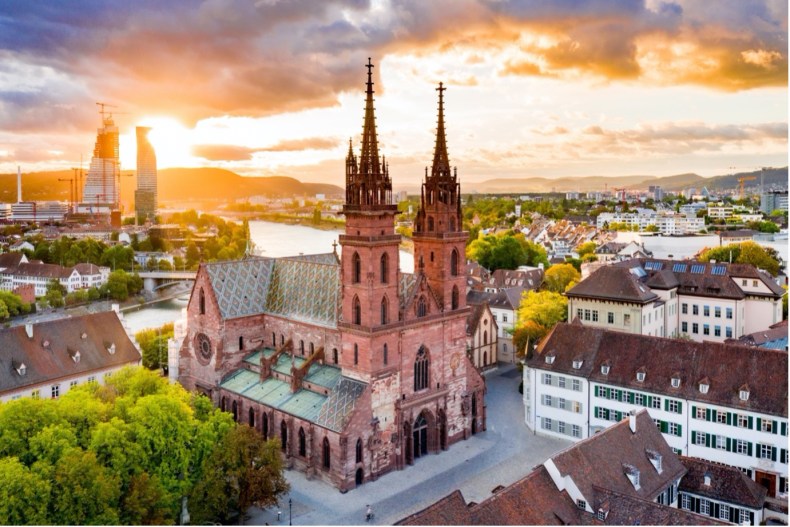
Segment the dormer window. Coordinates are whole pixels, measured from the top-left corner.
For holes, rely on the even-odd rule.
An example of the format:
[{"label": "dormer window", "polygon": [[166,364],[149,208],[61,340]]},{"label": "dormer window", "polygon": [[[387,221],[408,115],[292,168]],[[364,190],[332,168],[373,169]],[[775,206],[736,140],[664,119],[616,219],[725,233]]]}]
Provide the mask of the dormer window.
[{"label": "dormer window", "polygon": [[646,374],[645,371],[638,371],[636,375],[636,380],[639,382],[644,382]]},{"label": "dormer window", "polygon": [[583,360],[577,359],[573,361],[572,364],[573,369],[580,369],[583,363]]},{"label": "dormer window", "polygon": [[20,376],[25,376],[26,374],[26,365],[23,363],[18,363],[15,367],[15,368],[17,372]]},{"label": "dormer window", "polygon": [[551,354],[553,355],[547,355],[545,358],[545,363],[548,364],[553,364],[553,363],[555,359],[555,355]]},{"label": "dormer window", "polygon": [[700,393],[705,394],[707,394],[708,393],[709,385],[707,382],[700,382],[699,387],[699,389]]},{"label": "dormer window", "polygon": [[601,367],[601,373],[604,375],[608,375],[610,370],[610,365],[608,364],[602,364]]},{"label": "dormer window", "polygon": [[680,378],[676,376],[673,376],[671,379],[671,384],[672,388],[679,388],[680,386]]},{"label": "dormer window", "polygon": [[605,521],[606,518],[608,514],[608,512],[601,508],[602,509],[598,509],[597,514],[597,519],[600,521]]},{"label": "dormer window", "polygon": [[635,466],[627,464],[623,465],[625,475],[627,476],[629,480],[636,490],[640,490],[640,475],[639,471]]},{"label": "dormer window", "polygon": [[741,388],[739,392],[739,396],[740,400],[744,401],[748,401],[750,392],[749,392],[748,388]]},{"label": "dormer window", "polygon": [[72,359],[75,363],[79,363],[80,361],[81,355],[79,351],[76,351],[76,352],[72,354]]},{"label": "dormer window", "polygon": [[112,355],[115,353],[116,349],[116,347],[114,343],[111,343],[107,348],[108,353]]},{"label": "dormer window", "polygon": [[81,339],[83,339],[83,340],[87,338],[87,333],[83,332],[81,335]]},{"label": "dormer window", "polygon": [[650,461],[658,473],[661,474],[663,470],[662,465],[662,455],[656,451],[648,449],[646,450],[647,456]]},{"label": "dormer window", "polygon": [[45,340],[42,341],[42,347],[45,348],[49,348],[50,346],[50,341],[45,339]]}]

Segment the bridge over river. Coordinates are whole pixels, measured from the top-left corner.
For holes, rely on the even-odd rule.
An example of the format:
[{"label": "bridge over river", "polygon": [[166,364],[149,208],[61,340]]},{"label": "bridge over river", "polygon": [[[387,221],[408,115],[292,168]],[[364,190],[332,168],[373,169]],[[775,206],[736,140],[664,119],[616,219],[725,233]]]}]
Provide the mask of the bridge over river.
[{"label": "bridge over river", "polygon": [[178,283],[187,282],[194,282],[197,271],[191,271],[163,270],[161,271],[148,271],[138,272],[138,275],[143,279],[145,291],[155,291]]}]

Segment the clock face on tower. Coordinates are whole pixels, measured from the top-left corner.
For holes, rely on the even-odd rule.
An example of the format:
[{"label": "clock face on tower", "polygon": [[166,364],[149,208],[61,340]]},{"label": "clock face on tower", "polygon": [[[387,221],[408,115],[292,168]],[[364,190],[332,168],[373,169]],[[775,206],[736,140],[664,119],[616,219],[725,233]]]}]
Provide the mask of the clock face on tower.
[{"label": "clock face on tower", "polygon": [[199,361],[204,365],[208,364],[212,356],[212,349],[211,342],[208,336],[202,333],[198,333],[195,338],[195,343],[196,355]]}]

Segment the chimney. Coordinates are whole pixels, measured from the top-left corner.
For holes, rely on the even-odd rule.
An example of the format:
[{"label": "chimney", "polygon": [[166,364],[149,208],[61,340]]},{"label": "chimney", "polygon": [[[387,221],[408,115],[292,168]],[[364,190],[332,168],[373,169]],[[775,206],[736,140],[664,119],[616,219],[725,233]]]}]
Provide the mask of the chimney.
[{"label": "chimney", "polygon": [[635,434],[636,432],[636,411],[632,409],[629,413],[629,425],[631,432]]},{"label": "chimney", "polygon": [[32,339],[33,337],[33,324],[28,324],[25,324],[25,331],[28,337]]},{"label": "chimney", "polygon": [[18,166],[18,170],[17,181],[18,192],[17,203],[21,203],[22,201],[22,195],[21,174],[21,166]]}]

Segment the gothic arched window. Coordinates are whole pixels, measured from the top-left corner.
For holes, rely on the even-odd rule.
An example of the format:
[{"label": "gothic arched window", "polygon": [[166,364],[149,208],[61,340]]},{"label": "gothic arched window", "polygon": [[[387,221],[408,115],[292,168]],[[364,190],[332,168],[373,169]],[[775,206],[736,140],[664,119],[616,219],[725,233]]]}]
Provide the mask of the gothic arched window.
[{"label": "gothic arched window", "polygon": [[276,336],[275,332],[272,332],[272,347],[276,347]]},{"label": "gothic arched window", "polygon": [[205,314],[205,295],[203,290],[201,287],[199,294],[199,314],[202,314],[201,315]]},{"label": "gothic arched window", "polygon": [[383,349],[383,364],[386,366],[388,363],[388,345],[385,343],[384,342]]},{"label": "gothic arched window", "polygon": [[382,298],[380,310],[381,320],[381,325],[386,325],[388,322],[388,301],[386,297]]},{"label": "gothic arched window", "polygon": [[483,344],[486,345],[488,344],[488,335],[487,331],[484,331],[483,338]]},{"label": "gothic arched window", "polygon": [[310,345],[310,355],[313,355],[314,353],[314,343],[311,342]]},{"label": "gothic arched window", "polygon": [[352,283],[359,283],[361,280],[361,260],[359,254],[355,252],[352,258]]},{"label": "gothic arched window", "polygon": [[428,224],[427,228],[429,232],[432,232],[434,229],[434,218],[431,216],[429,216],[428,219]]},{"label": "gothic arched window", "polygon": [[454,310],[458,309],[459,305],[459,291],[457,287],[458,286],[454,286],[452,292],[451,302],[451,306],[452,310]]},{"label": "gothic arched window", "polygon": [[333,362],[334,364],[338,364],[338,359],[339,361],[338,354],[338,350],[335,348],[333,348],[332,354]]},{"label": "gothic arched window", "polygon": [[380,262],[380,275],[381,283],[388,283],[389,267],[389,258],[387,253],[383,253],[381,257]]},{"label": "gothic arched window", "polygon": [[288,441],[288,431],[286,422],[284,421],[285,420],[281,421],[281,449],[286,452],[286,449]]},{"label": "gothic arched window", "polygon": [[361,438],[359,438],[356,443],[356,463],[362,463],[363,461],[363,444]]},{"label": "gothic arched window", "polygon": [[427,304],[426,300],[424,296],[420,296],[417,306],[417,316],[420,317],[425,317],[427,314]]},{"label": "gothic arched window", "polygon": [[304,341],[302,340],[300,340],[300,353],[303,357],[304,356],[305,350]]},{"label": "gothic arched window", "polygon": [[264,440],[268,439],[269,426],[268,428],[269,419],[268,421],[268,415],[264,412],[262,415],[262,435]]},{"label": "gothic arched window", "polygon": [[354,365],[357,365],[358,363],[358,354],[359,356],[358,349],[358,344],[355,343],[354,346]]},{"label": "gothic arched window", "polygon": [[354,324],[361,325],[361,304],[358,297],[355,296],[353,300],[353,308],[352,321]]},{"label": "gothic arched window", "polygon": [[255,428],[255,413],[253,407],[249,409],[248,423],[251,428]]},{"label": "gothic arched window", "polygon": [[458,276],[458,268],[459,258],[458,251],[454,248],[451,254],[450,269],[451,276]]},{"label": "gothic arched window", "polygon": [[305,457],[306,455],[306,436],[303,427],[300,427],[298,435],[298,442],[299,440],[298,451],[300,456]]},{"label": "gothic arched window", "polygon": [[239,350],[243,350],[244,349],[244,345],[243,336],[240,336],[238,341],[239,345]]},{"label": "gothic arched window", "polygon": [[426,389],[429,385],[429,360],[427,351],[424,346],[421,346],[417,354],[414,365],[414,392]]},{"label": "gothic arched window", "polygon": [[330,447],[328,439],[326,436],[323,440],[322,449],[322,464],[325,469],[330,469]]}]

